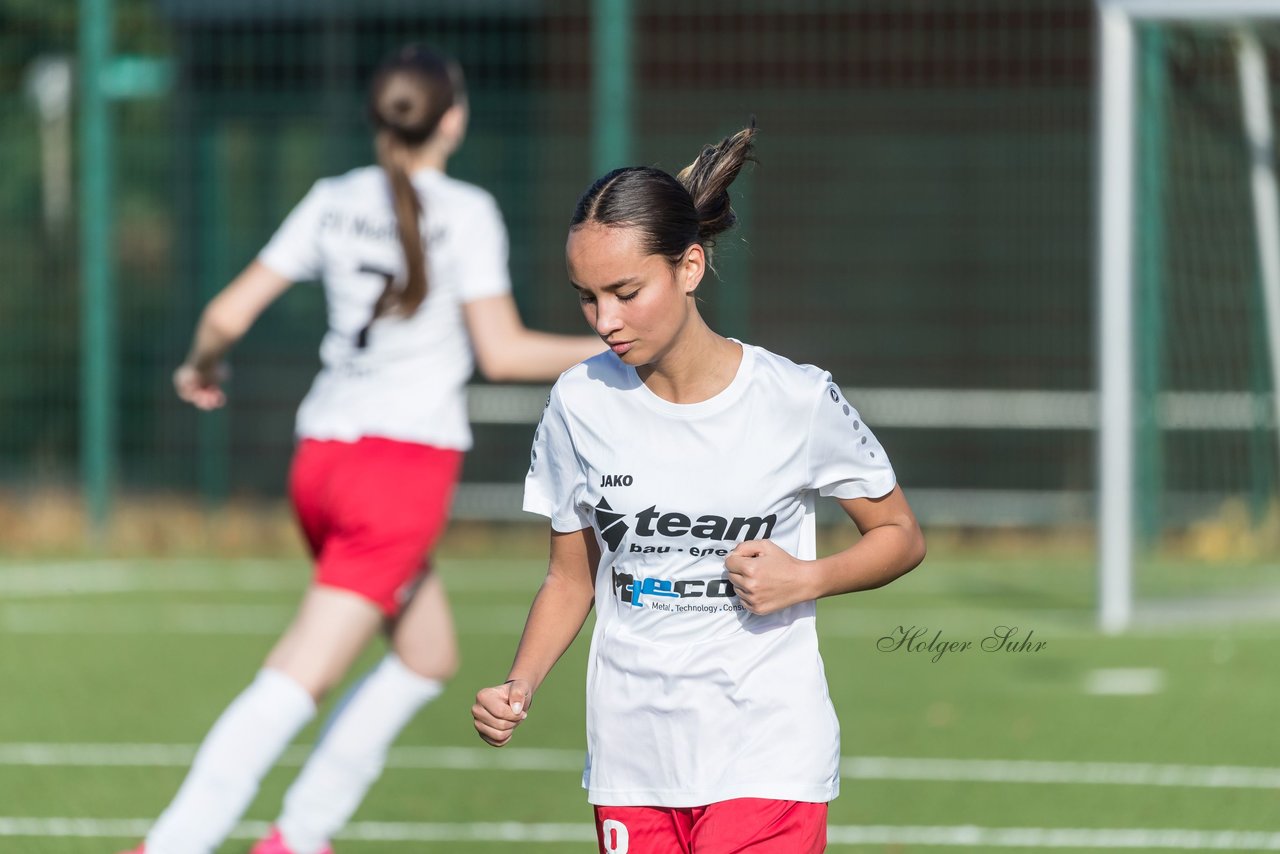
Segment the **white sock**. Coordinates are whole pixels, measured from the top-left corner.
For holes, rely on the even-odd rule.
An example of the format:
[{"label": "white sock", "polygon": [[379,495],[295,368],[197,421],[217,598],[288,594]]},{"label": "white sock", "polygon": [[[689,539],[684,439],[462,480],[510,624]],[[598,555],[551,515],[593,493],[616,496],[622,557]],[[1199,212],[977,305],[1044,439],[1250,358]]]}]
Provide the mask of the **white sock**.
[{"label": "white sock", "polygon": [[225,710],[205,738],[178,793],[147,836],[146,854],[210,854],[222,843],[255,796],[259,783],[297,732],[315,715],[315,703],[306,689],[280,671],[262,669],[252,683]]},{"label": "white sock", "polygon": [[381,774],[390,745],[419,709],[442,692],[442,682],[422,677],[407,668],[394,654],[388,654],[372,672],[354,686],[331,715],[325,730],[296,781],[289,788],[277,826],[293,854],[317,854],[354,814],[369,787]]}]

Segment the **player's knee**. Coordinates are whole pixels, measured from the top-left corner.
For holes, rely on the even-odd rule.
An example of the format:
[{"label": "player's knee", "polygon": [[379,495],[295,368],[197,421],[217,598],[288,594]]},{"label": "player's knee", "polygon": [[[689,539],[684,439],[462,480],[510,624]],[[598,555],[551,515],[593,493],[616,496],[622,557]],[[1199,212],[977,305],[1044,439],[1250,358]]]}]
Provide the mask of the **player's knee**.
[{"label": "player's knee", "polygon": [[422,678],[445,682],[450,681],[456,674],[460,665],[457,645],[449,644],[433,649],[404,649],[397,647],[395,651],[397,656],[406,668]]},{"label": "player's knee", "polygon": [[320,704],[336,684],[336,679],[316,668],[304,666],[299,662],[288,657],[274,652],[263,662],[262,668],[275,671],[287,677],[309,694],[314,702]]},{"label": "player's knee", "polygon": [[303,644],[282,642],[269,654],[264,662],[264,667],[282,673],[296,683],[308,693],[316,703],[322,702],[345,676],[347,665],[335,657],[316,653],[314,649]]},{"label": "player's knee", "polygon": [[450,655],[443,658],[436,662],[434,667],[435,673],[428,676],[440,682],[447,682],[453,679],[457,673],[460,665],[459,657],[455,651]]}]

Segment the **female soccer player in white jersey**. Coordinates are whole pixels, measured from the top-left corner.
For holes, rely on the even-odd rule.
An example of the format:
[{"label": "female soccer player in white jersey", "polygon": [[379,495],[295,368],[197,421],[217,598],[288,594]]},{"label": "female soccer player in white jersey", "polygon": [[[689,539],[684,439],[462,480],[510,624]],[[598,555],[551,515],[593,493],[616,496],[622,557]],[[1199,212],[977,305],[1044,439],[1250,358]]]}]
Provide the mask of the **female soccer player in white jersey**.
[{"label": "female soccer player in white jersey", "polygon": [[291,497],[315,562],[316,576],[294,621],[268,656],[256,679],[225,711],[203,742],[187,778],[138,851],[148,854],[209,854],[222,842],[255,794],[260,780],[380,627],[388,629],[391,652],[344,700],[287,796],[276,826],[253,850],[258,854],[318,854],[348,819],[382,768],[389,744],[420,707],[437,695],[456,668],[455,640],[446,599],[437,578],[426,573],[428,556],[443,527],[464,451],[471,445],[463,390],[475,363],[492,380],[546,380],[602,349],[599,339],[534,333],[522,325],[509,289],[506,234],[498,208],[489,193],[445,175],[446,161],[463,139],[467,111],[458,65],[423,48],[405,48],[380,68],[371,84],[369,110],[374,123],[379,165],[318,181],[251,265],[207,306],[198,326],[191,354],[173,378],[180,397],[205,410],[223,405],[220,360],[267,306],[297,280],[323,279],[330,323],[321,347],[322,368],[297,415],[298,444],[290,479]]},{"label": "female soccer player in white jersey", "polygon": [[[827,372],[717,334],[702,320],[695,297],[716,236],[734,223],[727,188],[751,154],[754,126],[706,150],[676,178],[654,168],[620,168],[595,181],[578,202],[566,246],[568,272],[587,320],[611,349],[565,372],[555,385],[535,438],[523,506],[552,519],[549,574],[535,599],[507,683],[479,691],[472,715],[483,739],[501,747],[528,713],[541,681],[577,634],[593,604],[597,613],[587,676],[587,761],[583,781],[595,810],[600,850],[609,854],[662,852],[804,854],[825,849],[826,803],[838,793],[839,732],[816,642],[815,599],[885,585],[923,560],[924,540],[882,447]],[[863,534],[858,544],[838,554],[815,558],[814,502],[817,496],[835,497]]]}]

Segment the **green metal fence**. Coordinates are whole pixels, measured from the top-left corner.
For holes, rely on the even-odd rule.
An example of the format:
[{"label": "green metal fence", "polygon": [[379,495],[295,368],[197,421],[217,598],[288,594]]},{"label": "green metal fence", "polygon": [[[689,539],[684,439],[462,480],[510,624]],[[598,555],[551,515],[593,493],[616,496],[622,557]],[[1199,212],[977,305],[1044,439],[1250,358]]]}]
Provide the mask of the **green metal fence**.
[{"label": "green metal fence", "polygon": [[[0,473],[11,486],[54,482],[102,485],[93,505],[105,513],[107,490],[174,490],[207,496],[279,495],[291,445],[292,413],[314,370],[324,311],[318,289],[301,285],[268,312],[234,354],[230,406],[208,417],[180,406],[168,385],[201,304],[251,258],[314,179],[370,161],[369,135],[361,116],[362,88],[376,60],[401,42],[425,39],[457,55],[466,69],[473,106],[472,132],[451,171],[494,191],[508,221],[518,302],[531,326],[573,332],[581,322],[562,269],[565,225],[577,195],[601,169],[627,160],[677,170],[708,142],[758,115],[761,165],[738,185],[744,228],[720,253],[720,278],[705,289],[705,310],[718,329],[827,368],[853,389],[1070,392],[1093,387],[1091,291],[1092,4],[1084,0],[698,0],[421,2],[332,0],[85,0],[77,5],[0,0],[0,133],[7,166],[0,176],[0,240],[8,282],[0,291]],[[882,418],[880,431],[905,483],[940,496],[1001,489],[1007,497],[1083,495],[1093,483],[1091,434],[1077,418],[1028,426],[908,412]],[[42,166],[50,134],[22,83],[37,60],[62,55],[77,59],[75,162]],[[517,484],[524,472],[531,424],[480,423],[465,477],[469,484]],[[43,195],[60,168],[73,170],[74,205],[61,224],[42,216]]]}]

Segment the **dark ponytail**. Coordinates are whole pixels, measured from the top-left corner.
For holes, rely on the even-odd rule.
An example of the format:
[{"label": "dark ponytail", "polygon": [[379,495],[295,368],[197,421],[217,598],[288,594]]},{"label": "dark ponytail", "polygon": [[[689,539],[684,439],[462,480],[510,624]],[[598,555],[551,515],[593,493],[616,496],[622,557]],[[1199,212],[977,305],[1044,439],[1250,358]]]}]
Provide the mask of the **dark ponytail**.
[{"label": "dark ponytail", "polygon": [[398,237],[404,253],[406,277],[402,289],[396,289],[394,280],[389,279],[385,289],[375,305],[373,320],[396,309],[405,316],[412,315],[425,299],[428,285],[425,248],[419,226],[424,210],[420,198],[399,158],[394,144],[385,132],[379,132],[375,142],[379,164],[387,174],[390,183]]},{"label": "dark ponytail", "polygon": [[738,218],[732,208],[728,188],[737,177],[746,162],[755,160],[753,143],[756,130],[754,115],[748,126],[723,140],[717,146],[706,146],[696,159],[677,174],[676,178],[690,194],[699,218],[699,236],[701,241],[714,243],[714,237],[734,226]]},{"label": "dark ponytail", "polygon": [[378,162],[388,176],[397,226],[397,234],[404,253],[406,276],[403,282],[390,279],[376,304],[371,321],[392,312],[408,316],[413,314],[425,299],[429,285],[425,248],[419,224],[424,213],[421,199],[411,182],[406,164],[413,150],[428,140],[437,128],[442,117],[464,94],[461,73],[456,63],[423,46],[404,47],[381,65],[375,74],[369,90],[368,114],[376,129],[375,145]]},{"label": "dark ponytail", "polygon": [[706,147],[695,160],[675,177],[654,167],[627,167],[615,170],[598,179],[579,199],[570,224],[571,229],[587,223],[636,228],[642,235],[641,248],[648,254],[661,254],[675,263],[694,242],[703,245],[709,259],[717,236],[732,227],[736,221],[728,190],[747,161],[754,161],[755,120],[753,116],[749,125],[716,145]]}]

